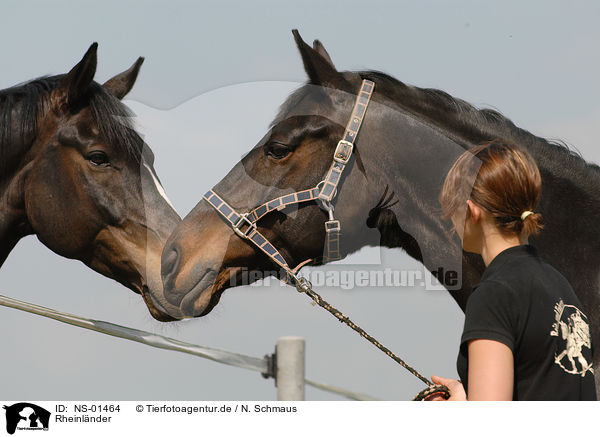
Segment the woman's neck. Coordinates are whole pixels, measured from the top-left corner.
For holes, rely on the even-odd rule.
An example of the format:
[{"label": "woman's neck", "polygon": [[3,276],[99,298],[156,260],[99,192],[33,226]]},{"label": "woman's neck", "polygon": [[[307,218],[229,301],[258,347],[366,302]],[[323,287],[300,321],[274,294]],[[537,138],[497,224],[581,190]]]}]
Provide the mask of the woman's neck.
[{"label": "woman's neck", "polygon": [[495,227],[491,229],[484,229],[484,238],[482,238],[481,253],[486,268],[497,255],[508,248],[528,243],[527,239],[521,239],[518,235],[510,236],[506,236],[500,233],[501,232]]}]

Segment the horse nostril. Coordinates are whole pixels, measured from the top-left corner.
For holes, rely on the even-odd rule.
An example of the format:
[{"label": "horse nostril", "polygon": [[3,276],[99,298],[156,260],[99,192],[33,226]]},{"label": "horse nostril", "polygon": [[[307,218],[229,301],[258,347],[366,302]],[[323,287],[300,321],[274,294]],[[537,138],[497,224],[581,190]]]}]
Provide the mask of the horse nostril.
[{"label": "horse nostril", "polygon": [[180,263],[181,255],[180,257],[181,252],[180,248],[176,245],[172,245],[172,248],[168,249],[163,255],[161,261],[161,272],[164,284],[166,288],[172,289],[174,285],[174,278],[176,277],[178,268]]}]

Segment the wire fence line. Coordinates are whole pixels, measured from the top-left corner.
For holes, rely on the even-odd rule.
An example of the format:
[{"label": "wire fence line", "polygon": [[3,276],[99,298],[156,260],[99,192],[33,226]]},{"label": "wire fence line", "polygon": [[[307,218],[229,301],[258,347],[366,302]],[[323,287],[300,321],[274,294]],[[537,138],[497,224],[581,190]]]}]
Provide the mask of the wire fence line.
[{"label": "wire fence line", "polygon": [[380,399],[365,394],[353,392],[334,386],[306,379],[305,378],[305,384],[309,385],[318,389],[329,392],[334,393],[352,400],[363,401],[380,401]]},{"label": "wire fence line", "polygon": [[[157,348],[185,353],[228,365],[268,374],[270,370],[267,358],[258,358],[218,349],[201,346],[152,333],[103,321],[91,319],[63,312],[0,295],[0,305],[20,310],[55,320],[60,322],[112,336],[140,343]],[[351,392],[342,388],[305,379],[305,383],[318,389],[337,394],[353,400],[368,401],[379,400],[364,394]]]}]

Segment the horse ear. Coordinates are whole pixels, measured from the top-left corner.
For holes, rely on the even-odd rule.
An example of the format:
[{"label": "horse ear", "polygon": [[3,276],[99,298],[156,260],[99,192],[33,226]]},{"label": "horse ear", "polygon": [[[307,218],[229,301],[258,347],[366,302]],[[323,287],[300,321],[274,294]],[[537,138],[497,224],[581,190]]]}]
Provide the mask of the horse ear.
[{"label": "horse ear", "polygon": [[62,81],[63,88],[65,88],[67,92],[67,101],[69,105],[73,105],[77,103],[81,97],[85,94],[94,77],[97,65],[97,49],[98,45],[95,41],[89,48],[79,63],[72,68],[70,72],[66,74]]},{"label": "horse ear", "polygon": [[144,57],[139,57],[133,65],[127,70],[113,77],[103,84],[104,88],[120,100],[126,95],[127,95],[132,88],[137,78],[141,66],[144,61]]},{"label": "horse ear", "polygon": [[335,67],[329,54],[326,50],[322,43],[318,40],[314,40],[313,45],[313,49],[323,57],[331,66],[331,67],[335,69]]},{"label": "horse ear", "polygon": [[[345,81],[342,76],[335,68],[329,56],[320,43],[316,44],[321,49],[314,49],[304,42],[297,30],[293,28],[292,32],[296,43],[301,55],[306,72],[312,84],[334,87],[339,86]],[[325,56],[320,52],[325,52]]]}]

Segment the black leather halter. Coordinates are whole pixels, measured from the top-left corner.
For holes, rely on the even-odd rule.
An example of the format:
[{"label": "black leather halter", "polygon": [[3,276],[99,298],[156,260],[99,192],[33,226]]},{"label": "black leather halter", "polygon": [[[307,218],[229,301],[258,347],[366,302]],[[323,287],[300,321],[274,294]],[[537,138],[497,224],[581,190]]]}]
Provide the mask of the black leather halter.
[{"label": "black leather halter", "polygon": [[311,201],[319,201],[328,213],[328,219],[325,223],[326,239],[324,262],[341,259],[339,239],[341,229],[340,222],[334,218],[334,208],[331,202],[336,195],[341,176],[352,155],[355,140],[363,120],[374,89],[374,82],[364,79],[360,91],[355,101],[351,117],[346,127],[344,135],[338,143],[333,156],[333,161],[324,179],[312,188],[282,196],[264,203],[247,213],[239,213],[233,208],[213,190],[209,190],[203,197],[231,226],[234,232],[242,238],[250,241],[288,274],[288,282],[293,281],[299,291],[305,291],[306,282],[304,278],[297,278],[297,270],[312,260],[307,260],[301,263],[293,269],[289,266],[281,254],[258,230],[256,225],[257,221],[272,211],[278,211],[290,205]]}]

